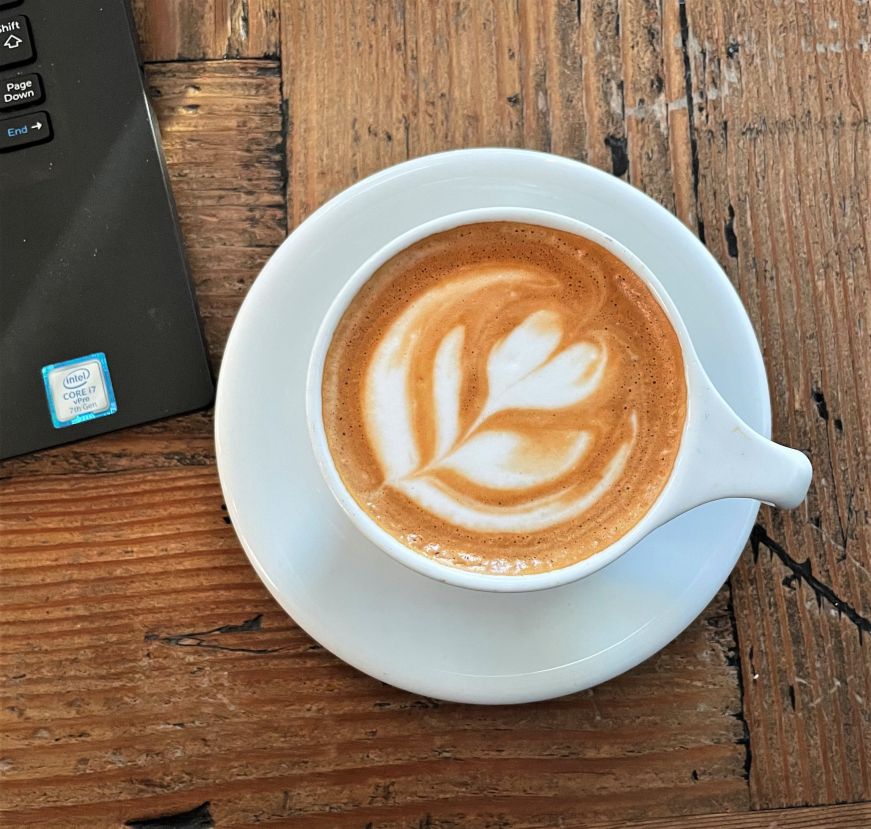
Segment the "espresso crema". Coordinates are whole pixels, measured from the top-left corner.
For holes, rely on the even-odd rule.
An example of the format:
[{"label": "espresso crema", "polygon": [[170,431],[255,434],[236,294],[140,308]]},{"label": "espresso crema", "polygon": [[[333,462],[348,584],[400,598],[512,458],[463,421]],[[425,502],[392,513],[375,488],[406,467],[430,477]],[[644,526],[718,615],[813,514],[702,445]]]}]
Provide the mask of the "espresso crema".
[{"label": "espresso crema", "polygon": [[686,381],[679,340],[664,311],[643,281],[624,263],[596,243],[569,233],[511,221],[467,225],[428,237],[392,257],[361,289],[340,321],[327,354],[322,391],[323,417],[329,448],[343,482],[357,503],[387,532],[422,555],[469,571],[508,575],[544,572],[571,565],[611,545],[638,523],[660,494],[673,468],[686,416]]}]

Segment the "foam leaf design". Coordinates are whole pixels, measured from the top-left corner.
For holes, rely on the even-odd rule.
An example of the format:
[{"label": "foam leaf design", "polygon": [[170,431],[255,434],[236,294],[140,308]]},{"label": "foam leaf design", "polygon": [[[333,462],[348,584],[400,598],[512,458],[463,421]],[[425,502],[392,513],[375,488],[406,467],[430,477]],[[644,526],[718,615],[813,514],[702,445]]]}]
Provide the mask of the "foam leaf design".
[{"label": "foam leaf design", "polygon": [[546,444],[516,432],[505,430],[482,430],[469,438],[440,463],[440,467],[452,470],[486,487],[505,490],[525,489],[549,483],[568,473],[583,457],[591,440],[587,432],[563,431],[549,437]]},{"label": "foam leaf design", "polygon": [[589,342],[575,343],[558,351],[563,334],[560,317],[552,311],[542,310],[530,315],[492,348],[487,361],[488,398],[472,425],[461,435],[460,405],[464,328],[454,327],[440,342],[433,365],[433,402],[436,426],[434,459],[413,474],[425,475],[439,468],[450,470],[484,486],[504,490],[530,488],[555,480],[568,472],[586,452],[591,437],[583,430],[570,430],[551,434],[546,441],[540,435],[534,440],[516,431],[481,428],[492,415],[509,409],[550,410],[576,405],[596,389],[604,372],[605,356],[600,348]]},{"label": "foam leaf design", "polygon": [[[413,302],[391,325],[375,350],[363,384],[363,417],[365,431],[387,482],[394,482],[416,474],[427,459],[422,457],[413,412],[415,402],[413,398],[412,363],[416,345],[440,310],[491,286],[507,287],[529,280],[526,271],[517,269],[491,268],[463,279],[451,280],[437,286]],[[452,434],[456,440],[459,392],[462,378],[461,367],[456,363],[456,377],[453,381],[445,371],[455,359],[457,346],[461,345],[460,334],[449,334],[447,343],[441,343],[439,364],[441,379],[437,393],[439,400],[435,405],[439,413],[454,411],[449,417],[456,425],[441,430],[440,445],[447,445]]]},{"label": "foam leaf design", "polygon": [[605,365],[604,355],[596,345],[586,342],[576,343],[554,354],[562,336],[562,328],[559,317],[551,311],[538,311],[528,317],[491,351],[487,364],[488,386],[488,398],[478,419],[478,423],[500,411],[513,408],[528,409],[557,409],[577,404],[596,389],[601,380]]},{"label": "foam leaf design", "polygon": [[490,353],[487,367],[490,398],[498,397],[509,388],[522,380],[544,364],[559,344],[562,334],[562,326],[559,318],[553,311],[541,310],[530,315],[500,342],[495,345]]},{"label": "foam leaf design", "polygon": [[[486,352],[481,381],[488,395],[475,413],[461,410],[470,330],[461,324],[443,325],[443,319],[462,319],[467,315],[441,312],[459,310],[470,299],[494,287],[514,291],[536,277],[522,269],[493,268],[439,284],[414,302],[388,327],[367,368],[361,396],[364,429],[383,476],[384,485],[397,490],[423,510],[473,532],[533,533],[576,518],[609,493],[622,474],[637,439],[637,421],[631,413],[632,434],[613,448],[604,466],[596,466],[595,479],[584,475],[581,468],[597,436],[578,411],[577,427],[527,429],[530,411],[553,410],[578,404],[596,390],[604,375],[608,352],[598,336],[584,340],[565,337],[560,309],[533,311]],[[419,433],[433,423],[432,435]],[[427,400],[416,397],[428,386]],[[421,382],[428,372],[430,384]]]},{"label": "foam leaf design", "polygon": [[464,339],[464,327],[458,326],[450,331],[440,343],[435,356],[433,371],[433,392],[436,429],[436,457],[442,456],[448,452],[457,440],[460,428],[460,397],[462,377],[462,350]]}]

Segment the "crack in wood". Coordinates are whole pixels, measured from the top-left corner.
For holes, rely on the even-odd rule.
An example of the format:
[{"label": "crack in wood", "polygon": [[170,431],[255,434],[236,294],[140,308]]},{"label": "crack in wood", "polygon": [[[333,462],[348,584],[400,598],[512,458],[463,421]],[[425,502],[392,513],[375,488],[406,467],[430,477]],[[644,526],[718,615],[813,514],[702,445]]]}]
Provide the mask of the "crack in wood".
[{"label": "crack in wood", "polygon": [[[239,36],[242,42],[247,41],[249,37],[250,12],[248,0],[240,0],[238,6],[239,10],[238,14]],[[229,56],[233,53],[233,34],[231,33],[228,38],[226,51]]]},{"label": "crack in wood", "polygon": [[728,254],[733,258],[738,258],[739,253],[737,237],[734,228],[734,224],[735,212],[732,204],[728,204],[728,217],[724,224],[724,235],[727,246]]},{"label": "crack in wood", "polygon": [[684,0],[679,0],[678,8],[681,48],[683,59],[686,102],[690,149],[692,186],[697,225],[697,234],[701,242],[705,244],[705,229],[701,214],[699,199],[699,164],[698,143],[694,121],[695,105],[693,91],[691,59],[689,52],[689,24]]},{"label": "crack in wood", "polygon": [[213,829],[215,823],[210,811],[210,802],[207,801],[185,812],[163,815],[151,818],[133,819],[126,821],[124,825],[133,829]]},{"label": "crack in wood", "polygon": [[286,647],[260,648],[221,645],[208,640],[207,637],[219,635],[255,632],[260,632],[262,625],[262,613],[238,624],[227,624],[209,630],[161,635],[155,632],[147,632],[144,638],[145,642],[159,642],[170,646],[202,648],[232,652],[236,652],[256,654],[267,654],[276,653],[287,649]]},{"label": "crack in wood", "polygon": [[612,163],[612,172],[615,177],[622,177],[629,170],[629,162],[627,150],[627,138],[613,135],[609,135],[604,138],[604,143],[609,149],[611,153]]},{"label": "crack in wood", "polygon": [[239,62],[253,63],[262,63],[271,62],[280,67],[280,53],[266,53],[261,56],[204,57],[179,57],[142,60],[143,66],[153,66],[202,63],[207,64],[223,64]]},{"label": "crack in wood", "polygon": [[831,605],[858,628],[861,642],[862,633],[871,634],[871,621],[863,616],[851,605],[836,595],[832,588],[813,575],[809,558],[800,563],[790,556],[786,549],[768,535],[766,529],[761,524],[755,524],[751,533],[750,540],[754,561],[758,561],[759,547],[764,546],[784,564],[793,574],[798,582],[807,585],[816,596],[818,605],[824,600]]},{"label": "crack in wood", "polygon": [[812,392],[812,398],[820,417],[825,421],[829,421],[829,414],[826,400],[823,392],[819,389],[814,389]]},{"label": "crack in wood", "polygon": [[[739,656],[740,651],[739,634],[733,599],[733,588],[729,582],[729,597],[726,609],[730,623],[734,647],[727,655],[727,662],[735,667],[740,709],[733,715],[742,725],[742,737],[735,741],[743,746],[745,753],[743,767],[743,776],[748,781],[750,777],[752,762],[752,752],[749,727],[745,713],[745,685],[741,660]],[[751,646],[748,661],[752,661],[752,648]]]},{"label": "crack in wood", "polygon": [[289,211],[288,206],[289,202],[290,170],[287,149],[290,145],[290,121],[288,100],[284,88],[284,78],[283,73],[279,79],[279,86],[281,97],[279,108],[280,120],[280,131],[281,151],[279,164],[280,190],[284,206],[283,216],[285,233],[289,232]]},{"label": "crack in wood", "polygon": [[[847,513],[846,520],[842,517],[840,507],[837,501],[834,513],[838,523],[838,531],[840,535],[840,546],[843,555],[839,555],[839,560],[843,560],[846,556],[846,550],[848,542],[850,525],[853,513],[852,506],[852,489],[847,493]],[[821,387],[815,385],[812,390],[811,397],[819,416],[825,423],[829,422],[830,415],[826,399]],[[829,433],[827,428],[825,435],[827,447],[826,459],[828,463],[831,480],[835,480],[836,475],[832,444]],[[834,424],[837,430],[840,420],[836,420]],[[842,431],[843,423],[838,431]]]}]

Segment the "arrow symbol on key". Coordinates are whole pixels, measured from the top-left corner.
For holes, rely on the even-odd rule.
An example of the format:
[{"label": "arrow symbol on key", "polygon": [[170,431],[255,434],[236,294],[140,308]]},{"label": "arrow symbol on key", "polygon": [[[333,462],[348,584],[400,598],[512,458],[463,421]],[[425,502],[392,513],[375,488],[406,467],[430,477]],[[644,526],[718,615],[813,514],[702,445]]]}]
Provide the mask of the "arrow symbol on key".
[{"label": "arrow symbol on key", "polygon": [[43,125],[40,121],[37,121],[32,127],[33,129],[40,130],[42,129]]}]

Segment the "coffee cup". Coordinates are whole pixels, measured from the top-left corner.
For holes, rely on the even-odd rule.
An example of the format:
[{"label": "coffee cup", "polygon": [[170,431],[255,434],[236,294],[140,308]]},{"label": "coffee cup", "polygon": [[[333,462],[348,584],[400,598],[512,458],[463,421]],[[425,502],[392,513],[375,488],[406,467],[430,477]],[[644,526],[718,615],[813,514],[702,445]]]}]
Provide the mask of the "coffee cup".
[{"label": "coffee cup", "polygon": [[[749,428],[721,397],[705,372],[678,311],[662,284],[642,261],[618,241],[584,222],[546,211],[522,208],[501,207],[473,209],[444,216],[406,232],[376,252],[352,274],[329,308],[317,332],[310,358],[306,384],[306,413],[311,444],[318,465],[332,495],[362,535],[401,564],[438,581],[461,587],[494,592],[516,592],[553,588],[581,579],[608,565],[657,528],[694,507],[723,498],[751,498],[782,508],[795,508],[806,496],[813,470],[805,454],[775,443]],[[343,480],[331,451],[325,427],[322,391],[327,356],[339,323],[362,288],[384,264],[419,241],[456,228],[492,222],[520,223],[567,233],[595,243],[628,267],[652,294],[677,336],[686,385],[685,417],[670,472],[652,505],[624,534],[587,558],[543,572],[499,574],[457,567],[425,555],[388,532],[356,501]]]}]

